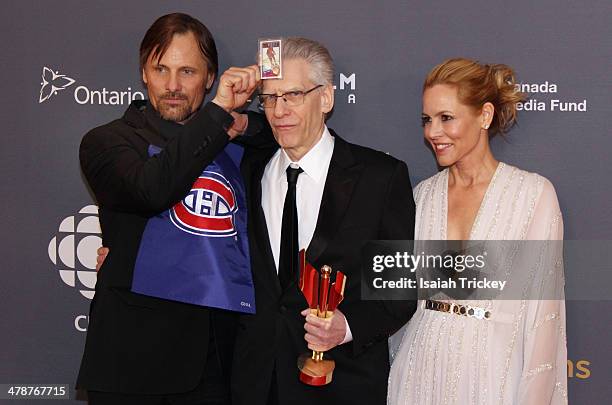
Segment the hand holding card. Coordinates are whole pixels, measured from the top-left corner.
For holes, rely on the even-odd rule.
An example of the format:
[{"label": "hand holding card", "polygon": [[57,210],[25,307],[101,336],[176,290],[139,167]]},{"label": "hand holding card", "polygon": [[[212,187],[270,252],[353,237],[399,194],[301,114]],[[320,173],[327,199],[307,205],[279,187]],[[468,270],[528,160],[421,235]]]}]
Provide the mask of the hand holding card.
[{"label": "hand holding card", "polygon": [[257,86],[260,80],[260,73],[257,64],[242,68],[236,67],[231,67],[222,74],[219,80],[217,92],[212,102],[218,105],[229,113],[245,104]]}]

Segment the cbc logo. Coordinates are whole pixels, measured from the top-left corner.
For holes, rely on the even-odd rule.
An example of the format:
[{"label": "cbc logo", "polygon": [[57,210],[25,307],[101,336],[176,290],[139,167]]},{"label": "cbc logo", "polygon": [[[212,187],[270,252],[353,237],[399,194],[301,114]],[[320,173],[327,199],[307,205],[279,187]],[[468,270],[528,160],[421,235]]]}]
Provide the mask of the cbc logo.
[{"label": "cbc logo", "polygon": [[51,240],[48,246],[48,254],[50,259],[54,264],[62,280],[66,285],[76,288],[85,298],[93,299],[97,275],[95,269],[97,255],[96,250],[102,245],[101,232],[98,215],[98,208],[94,205],[89,205],[84,207],[76,214],[63,219],[59,225],[58,232]]}]

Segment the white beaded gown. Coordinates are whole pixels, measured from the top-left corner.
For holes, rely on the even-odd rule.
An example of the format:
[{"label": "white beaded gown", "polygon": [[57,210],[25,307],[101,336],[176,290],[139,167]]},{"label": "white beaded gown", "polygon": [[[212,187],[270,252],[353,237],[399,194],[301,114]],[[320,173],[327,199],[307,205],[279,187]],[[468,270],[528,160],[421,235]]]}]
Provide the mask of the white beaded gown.
[{"label": "white beaded gown", "polygon": [[[567,403],[567,355],[565,331],[565,300],[531,300],[518,298],[514,300],[454,301],[458,303],[483,307],[492,313],[491,319],[481,319],[427,309],[422,300],[410,322],[390,339],[392,362],[389,380],[388,405],[478,405],[538,405]],[[543,177],[500,162],[480,206],[469,240],[563,240],[563,222],[554,187]],[[448,168],[421,182],[414,190],[416,205],[415,240],[446,240]],[[542,272],[539,281],[562,291],[564,284],[562,259],[556,258],[555,265]],[[563,298],[562,292],[557,297]]]}]

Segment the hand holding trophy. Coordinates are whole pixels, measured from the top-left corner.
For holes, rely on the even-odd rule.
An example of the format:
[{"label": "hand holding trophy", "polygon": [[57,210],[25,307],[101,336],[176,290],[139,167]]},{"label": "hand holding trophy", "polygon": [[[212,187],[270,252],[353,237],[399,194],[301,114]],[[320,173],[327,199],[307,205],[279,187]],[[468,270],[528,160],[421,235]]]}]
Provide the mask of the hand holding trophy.
[{"label": "hand holding trophy", "polygon": [[[320,273],[305,260],[305,250],[299,252],[300,274],[299,286],[308,303],[311,313],[320,318],[330,318],[334,316],[334,311],[343,299],[346,280],[345,274],[336,271],[335,282],[331,283],[332,269],[328,266],[322,266]],[[324,352],[313,350],[312,353],[302,354],[298,359],[299,379],[304,383],[313,386],[320,386],[328,384],[332,381],[332,376],[335,365],[334,361],[330,359],[324,359]]]}]

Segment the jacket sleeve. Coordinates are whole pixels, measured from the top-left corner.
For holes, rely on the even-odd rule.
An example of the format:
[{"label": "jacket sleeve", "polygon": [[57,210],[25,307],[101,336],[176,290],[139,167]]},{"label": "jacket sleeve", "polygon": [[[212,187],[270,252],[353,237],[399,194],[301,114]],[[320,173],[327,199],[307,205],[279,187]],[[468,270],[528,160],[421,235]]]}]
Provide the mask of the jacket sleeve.
[{"label": "jacket sleeve", "polygon": [[130,136],[138,136],[133,130],[130,134],[120,130],[110,130],[106,127],[99,127],[87,133],[80,144],[80,161],[83,172],[100,206],[119,211],[144,214],[148,216],[158,213],[171,207],[186,195],[195,180],[202,171],[228,143],[229,139],[226,130],[232,122],[232,117],[213,103],[207,103],[181,130],[179,134],[171,139],[160,153],[151,157],[144,156],[142,151],[138,150]]},{"label": "jacket sleeve", "polygon": [[[355,357],[379,341],[387,341],[387,338],[408,321],[416,309],[416,301],[368,300],[358,300],[343,308],[342,309],[348,321],[353,337],[353,352]],[[404,162],[398,162],[396,166],[384,198],[383,210],[378,238],[382,240],[412,240],[414,236],[415,205],[407,167]]]},{"label": "jacket sleeve", "polygon": [[264,114],[253,111],[248,111],[244,112],[248,115],[248,125],[244,134],[236,138],[233,142],[249,148],[262,149],[272,148],[278,146],[273,135],[271,128]]}]

